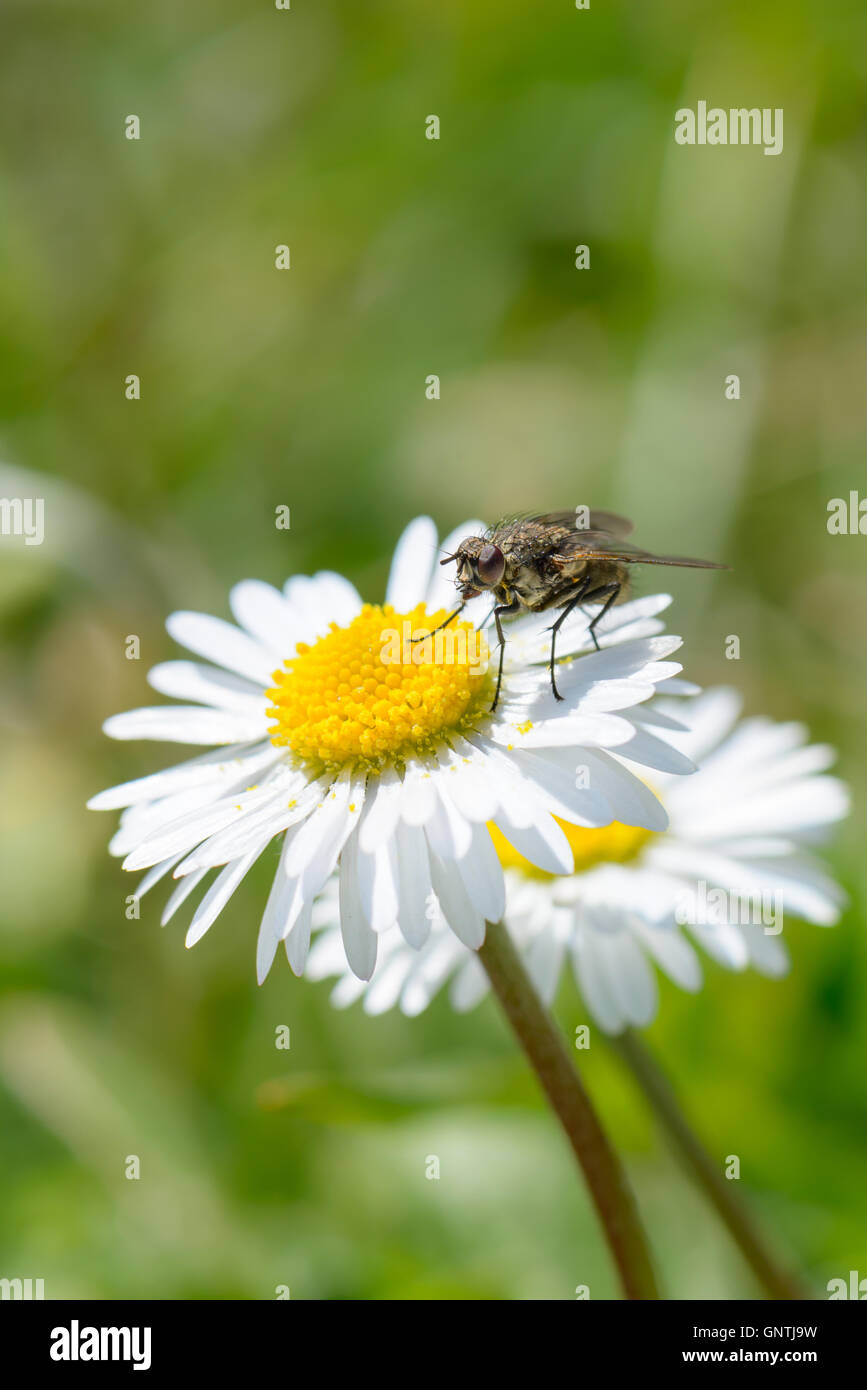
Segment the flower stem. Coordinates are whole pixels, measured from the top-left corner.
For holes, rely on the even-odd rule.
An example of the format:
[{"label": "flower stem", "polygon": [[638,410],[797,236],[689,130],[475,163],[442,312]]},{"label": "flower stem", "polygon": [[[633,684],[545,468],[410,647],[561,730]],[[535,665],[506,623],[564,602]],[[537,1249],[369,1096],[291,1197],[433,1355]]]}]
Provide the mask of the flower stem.
[{"label": "flower stem", "polygon": [[477,952],[494,991],[561,1124],[582,1169],[622,1283],[625,1297],[635,1300],[658,1300],[659,1294],[648,1247],[625,1171],[603,1130],[557,1028],[542,1003],[503,924],[488,924],[484,945]]},{"label": "flower stem", "polygon": [[769,1297],[773,1299],[792,1300],[812,1299],[814,1295],[796,1274],[781,1266],[754,1225],[752,1217],[736,1193],[733,1182],[725,1178],[719,1167],[693,1132],[679,1105],[673,1089],[648,1050],[635,1033],[628,1031],[619,1037],[610,1040],[630,1069],[667,1134],[686,1169],[710,1201]]}]

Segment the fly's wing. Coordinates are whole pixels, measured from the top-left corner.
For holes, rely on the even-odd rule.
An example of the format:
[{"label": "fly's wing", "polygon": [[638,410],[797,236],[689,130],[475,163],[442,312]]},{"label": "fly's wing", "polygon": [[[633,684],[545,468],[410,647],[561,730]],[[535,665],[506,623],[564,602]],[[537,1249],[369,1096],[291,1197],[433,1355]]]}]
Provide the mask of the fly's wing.
[{"label": "fly's wing", "polygon": [[530,518],[544,524],[564,526],[586,536],[589,531],[608,533],[613,536],[622,538],[628,536],[634,530],[634,523],[628,519],[617,514],[603,510],[590,510],[588,516],[588,528],[580,528],[577,524],[577,508],[570,511],[566,511],[547,514]]},{"label": "fly's wing", "polygon": [[575,531],[558,546],[558,556],[564,569],[570,561],[589,558],[604,558],[624,563],[651,564],[708,569],[728,569],[726,565],[685,556],[657,555],[626,542],[604,530]]},{"label": "fly's wing", "polygon": [[490,539],[497,533],[510,535],[526,526],[542,527],[548,530],[553,528],[559,531],[575,532],[586,537],[591,532],[606,532],[615,537],[627,537],[632,531],[635,525],[627,518],[602,510],[590,510],[588,518],[590,528],[582,529],[577,526],[577,509],[544,514],[523,513],[510,515],[501,519],[487,530],[486,539]]}]

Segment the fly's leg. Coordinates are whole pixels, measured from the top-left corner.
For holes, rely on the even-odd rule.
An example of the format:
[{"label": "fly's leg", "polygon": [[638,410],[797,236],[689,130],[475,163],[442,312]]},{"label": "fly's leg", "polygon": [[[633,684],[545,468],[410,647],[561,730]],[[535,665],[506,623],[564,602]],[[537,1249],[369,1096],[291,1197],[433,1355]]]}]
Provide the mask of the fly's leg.
[{"label": "fly's leg", "polygon": [[440,624],[436,628],[420,637],[415,637],[410,639],[411,644],[413,644],[426,640],[448,626],[454,618],[458,616],[467,605],[463,603],[455,610]]},{"label": "fly's leg", "polygon": [[497,682],[495,694],[490,710],[491,714],[495,711],[498,703],[502,680],[505,645],[505,638],[501,624],[501,616],[513,614],[519,610],[522,605],[515,599],[512,603],[495,607],[492,615],[494,619],[499,640],[499,661]]},{"label": "fly's leg", "polygon": [[580,584],[553,625],[548,629],[552,635],[549,667],[552,691],[556,700],[562,701],[562,697],[557,688],[555,676],[555,653],[556,635],[565,620],[577,605],[585,601],[590,590],[589,581],[585,579]]},{"label": "fly's leg", "polygon": [[595,628],[618,597],[622,587],[621,583],[613,581],[594,590],[584,596],[584,601],[602,602],[603,596],[605,600],[596,616],[590,622],[588,630],[592,638],[597,651],[601,649],[595,633]]},{"label": "fly's leg", "polygon": [[475,632],[478,633],[482,632],[494,615],[499,605],[496,605],[481,621],[475,628]]}]

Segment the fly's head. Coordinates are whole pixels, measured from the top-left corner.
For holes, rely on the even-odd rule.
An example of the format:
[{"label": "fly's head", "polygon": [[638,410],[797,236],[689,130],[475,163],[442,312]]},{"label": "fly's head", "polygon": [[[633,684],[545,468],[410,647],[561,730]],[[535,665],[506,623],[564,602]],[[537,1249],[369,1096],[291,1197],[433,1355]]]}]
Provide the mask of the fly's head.
[{"label": "fly's head", "polygon": [[456,562],[457,567],[455,583],[464,601],[477,597],[480,593],[498,588],[505,574],[506,562],[502,551],[499,547],[480,537],[468,537],[460,543],[455,553],[442,559],[441,564]]}]

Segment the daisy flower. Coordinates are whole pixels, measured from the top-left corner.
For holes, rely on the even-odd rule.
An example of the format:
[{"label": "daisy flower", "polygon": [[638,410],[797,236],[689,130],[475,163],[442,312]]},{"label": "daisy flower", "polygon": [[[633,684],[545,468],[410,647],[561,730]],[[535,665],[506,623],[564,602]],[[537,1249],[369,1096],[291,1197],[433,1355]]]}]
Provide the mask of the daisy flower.
[{"label": "daisy flower", "polygon": [[[430,929],[432,901],[447,929],[469,949],[482,944],[486,920],[500,920],[505,906],[504,874],[488,825],[515,853],[548,875],[572,871],[571,834],[619,820],[659,833],[667,823],[666,811],[646,784],[653,774],[692,771],[690,760],[654,732],[659,719],[643,707],[658,690],[684,690],[670,659],[681,639],[663,634],[656,615],[669,601],[666,595],[642,599],[612,610],[598,629],[603,650],[593,651],[585,616],[562,629],[558,680],[564,701],[554,701],[546,668],[548,622],[533,617],[510,628],[501,698],[493,712],[494,666],[485,636],[464,620],[441,633],[442,642],[412,642],[441,623],[456,600],[453,585],[440,567],[436,529],[422,517],[405,530],[393,559],[384,606],[364,604],[352,584],[333,572],[290,578],[281,591],[256,579],[239,582],[228,597],[237,625],[202,613],[176,612],[167,621],[169,635],[203,661],[175,660],[154,667],[147,678],[156,691],[188,703],[139,709],[108,718],[104,732],[116,739],[150,739],[215,747],[190,761],[99,793],[88,804],[95,809],[125,809],[110,848],[128,870],[144,870],[138,898],[170,872],[178,882],[165,907],[163,923],[213,874],[194,910],[185,941],[192,946],[209,929],[253,864],[275,840],[282,845],[258,934],[257,973],[264,980],[281,940],[296,974],[306,965],[314,902],[334,874],[334,904],[345,961],[361,980],[373,974],[379,935],[394,926],[410,950],[422,946]],[[444,540],[447,552],[482,525],[470,521]],[[484,624],[484,599],[472,606]]]},{"label": "daisy flower", "polygon": [[[665,724],[664,738],[700,766],[691,778],[657,774],[651,779],[669,813],[667,831],[616,823],[600,828],[562,825],[575,857],[574,874],[562,878],[540,871],[494,829],[494,839],[507,881],[506,923],[544,1000],[552,1001],[567,956],[589,1012],[603,1030],[612,1033],[651,1022],[658,1006],[654,963],[683,989],[697,992],[702,982],[701,966],[690,937],[721,965],[736,971],[752,966],[770,977],[784,974],[789,960],[779,935],[784,912],[823,926],[837,921],[844,895],[807,850],[849,809],[845,786],[825,772],[835,756],[829,747],[808,744],[804,727],[755,717],[739,723],[740,699],[731,689],[716,689],[685,703],[655,701],[651,713]],[[317,908],[316,923],[326,927],[314,944],[307,972],[314,979],[340,975],[332,1000],[342,1007],[363,996],[365,1010],[375,1014],[398,1004],[408,1015],[419,1013],[447,980],[451,980],[451,1001],[459,1011],[473,1006],[486,993],[487,981],[477,958],[436,920],[423,950],[410,951],[395,932],[383,939],[380,962],[369,985],[345,974],[336,947],[330,889]]]}]

